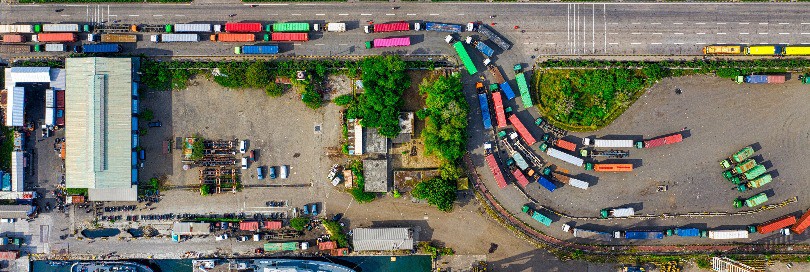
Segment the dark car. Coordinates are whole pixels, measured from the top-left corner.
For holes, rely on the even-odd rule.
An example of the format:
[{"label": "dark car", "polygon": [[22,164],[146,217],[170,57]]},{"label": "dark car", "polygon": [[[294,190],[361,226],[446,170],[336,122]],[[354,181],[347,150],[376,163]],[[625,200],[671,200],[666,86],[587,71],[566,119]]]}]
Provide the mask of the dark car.
[{"label": "dark car", "polygon": [[163,124],[159,121],[153,121],[155,122],[150,122],[148,123],[148,127],[152,128],[155,127],[161,127],[162,125]]}]

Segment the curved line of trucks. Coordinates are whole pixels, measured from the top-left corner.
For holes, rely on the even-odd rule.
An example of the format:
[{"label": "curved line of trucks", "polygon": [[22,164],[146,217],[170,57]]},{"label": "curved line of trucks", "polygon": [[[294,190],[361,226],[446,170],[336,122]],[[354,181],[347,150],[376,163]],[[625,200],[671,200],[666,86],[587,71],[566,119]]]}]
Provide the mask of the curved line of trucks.
[{"label": "curved line of trucks", "polygon": [[810,46],[796,45],[787,45],[783,46],[769,45],[754,45],[750,46],[734,45],[711,45],[703,48],[703,53],[707,55],[740,55],[763,56],[805,56],[810,55]]}]

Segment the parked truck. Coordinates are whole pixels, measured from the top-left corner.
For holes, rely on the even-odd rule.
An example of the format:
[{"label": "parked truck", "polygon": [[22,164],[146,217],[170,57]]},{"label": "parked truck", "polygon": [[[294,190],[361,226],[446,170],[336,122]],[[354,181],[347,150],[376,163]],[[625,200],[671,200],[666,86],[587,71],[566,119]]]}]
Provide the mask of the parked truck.
[{"label": "parked truck", "polygon": [[749,235],[749,231],[745,230],[709,230],[708,233],[708,238],[717,240],[738,239],[748,239]]},{"label": "parked truck", "polygon": [[32,25],[0,25],[0,33],[34,33],[34,30]]},{"label": "parked truck", "polygon": [[744,51],[745,54],[748,55],[771,56],[776,55],[777,51],[776,46],[770,45],[757,45],[753,46],[747,46]]},{"label": "parked truck", "polygon": [[[160,34],[158,35],[151,35],[151,42],[199,42],[200,38],[199,34]],[[216,35],[212,35],[212,41],[216,39]],[[236,35],[242,35],[241,33]],[[245,34],[248,35],[253,35],[251,34]]]},{"label": "parked truck", "polygon": [[389,32],[410,31],[410,23],[402,21],[400,22],[394,22],[378,24],[368,25],[364,26],[365,33],[380,33]]},{"label": "parked truck", "polygon": [[45,44],[44,49],[47,52],[62,52],[66,51],[65,45],[63,44]]},{"label": "parked truck", "polygon": [[790,229],[792,231],[797,234],[803,234],[804,231],[809,227],[810,227],[810,210],[809,210],[803,214],[798,220]]},{"label": "parked truck", "polygon": [[0,53],[6,53],[10,54],[15,53],[22,53],[31,52],[31,47],[28,45],[14,45],[2,44],[4,45],[0,45]]},{"label": "parked truck", "polygon": [[518,133],[528,146],[530,146],[537,142],[536,141],[535,139],[526,128],[522,123],[517,116],[513,114],[508,117],[509,122],[510,122]]},{"label": "parked truck", "polygon": [[550,156],[561,160],[566,162],[577,166],[582,167],[584,162],[583,159],[580,158],[557,149],[551,147],[547,149],[546,153]]},{"label": "parked truck", "polygon": [[303,22],[290,22],[286,23],[276,23],[272,24],[272,32],[282,32],[301,33],[305,33],[310,31],[310,24]]},{"label": "parked truck", "polygon": [[167,33],[173,32],[176,33],[191,33],[195,32],[202,33],[208,33],[212,32],[212,24],[174,24],[172,29],[171,25],[167,25]]},{"label": "parked truck", "polygon": [[496,159],[493,154],[488,154],[485,158],[486,162],[492,173],[495,179],[497,185],[502,189],[506,187],[507,185],[504,177],[500,167]]},{"label": "parked truck", "polygon": [[525,74],[521,70],[521,65],[517,63],[514,67],[515,74],[516,74],[515,78],[521,95],[521,99],[522,103],[525,108],[529,108],[533,106],[533,103],[531,99],[531,96]]},{"label": "parked truck", "polygon": [[522,210],[525,213],[532,217],[533,219],[546,226],[550,226],[550,225],[553,221],[548,217],[531,208],[527,205],[523,205]]},{"label": "parked truck", "polygon": [[668,136],[656,138],[651,140],[639,141],[635,143],[636,148],[650,148],[682,142],[683,138],[681,133],[677,133]]},{"label": "parked truck", "polygon": [[616,208],[612,209],[604,209],[600,210],[600,214],[601,218],[618,217],[629,217],[634,215],[634,209],[632,208]]},{"label": "parked truck", "polygon": [[741,192],[743,192],[749,189],[753,189],[761,187],[771,182],[773,177],[769,174],[765,174],[755,179],[742,184],[738,185],[737,189]]},{"label": "parked truck", "polygon": [[739,84],[741,83],[760,84],[778,84],[785,83],[787,77],[783,74],[781,75],[757,75],[737,76],[735,81]]},{"label": "parked truck", "polygon": [[760,193],[746,199],[743,199],[739,198],[734,200],[732,205],[736,208],[741,208],[744,206],[751,208],[758,206],[766,202],[768,199],[767,195],[764,193]]},{"label": "parked truck", "polygon": [[234,47],[234,53],[237,54],[267,55],[276,54],[279,52],[279,47],[276,45],[247,45],[241,46]]},{"label": "parked truck", "polygon": [[631,172],[633,169],[633,164],[617,164],[595,163],[585,163],[585,170],[591,170],[597,172]]},{"label": "parked truck", "polygon": [[736,176],[731,178],[732,183],[736,184],[740,184],[744,181],[748,181],[753,180],[763,174],[767,172],[766,166],[758,164],[749,170],[745,172],[740,176]]},{"label": "parked truck", "polygon": [[410,46],[411,42],[410,37],[406,36],[407,37],[401,37],[381,38],[375,39],[371,41],[367,41],[365,44],[366,49],[377,48],[395,47],[399,47]]},{"label": "parked truck", "polygon": [[325,26],[325,31],[330,32],[345,32],[346,30],[346,24],[344,23],[327,23]]},{"label": "parked truck", "polygon": [[456,41],[456,42],[452,44],[459,57],[470,75],[475,75],[478,71],[475,65],[472,61],[467,51],[462,42],[458,41]]},{"label": "parked truck", "polygon": [[23,43],[25,42],[25,38],[23,35],[17,34],[8,34],[2,36],[2,42],[5,43]]},{"label": "parked truck", "polygon": [[598,139],[594,139],[593,141],[594,147],[599,148],[630,148],[634,147],[634,141],[632,140],[618,140]]},{"label": "parked truck", "polygon": [[504,78],[499,68],[493,65],[488,65],[487,68],[495,79],[506,98],[506,100],[512,100],[515,96],[514,92],[508,82]]},{"label": "parked truck", "polygon": [[723,168],[723,169],[727,169],[733,165],[734,165],[743,161],[744,160],[749,158],[754,155],[754,150],[751,146],[747,146],[738,151],[728,158],[721,161],[720,163]]},{"label": "parked truck", "polygon": [[662,231],[614,231],[614,238],[620,238],[636,240],[654,240],[663,239],[664,235]]},{"label": "parked truck", "polygon": [[558,147],[573,152],[577,151],[576,150],[577,145],[573,143],[562,139],[557,139],[554,144]]},{"label": "parked truck", "polygon": [[610,233],[597,231],[589,230],[578,228],[574,228],[568,224],[563,224],[562,229],[565,232],[572,233],[573,236],[579,238],[591,239],[605,241],[611,241],[614,236]]},{"label": "parked truck", "polygon": [[742,53],[742,46],[738,45],[711,45],[703,48],[703,53],[707,55],[738,55]]},{"label": "parked truck", "polygon": [[561,183],[585,190],[587,190],[589,186],[587,182],[574,178],[555,172],[550,171],[550,168],[545,168],[543,173],[550,172],[551,176],[555,179]]},{"label": "parked truck", "polygon": [[477,31],[485,37],[496,44],[497,45],[504,51],[508,50],[512,47],[511,46],[507,41],[502,38],[495,32],[489,28],[490,27],[486,25],[482,25],[478,27]]},{"label": "parked truck", "polygon": [[425,30],[430,31],[442,32],[457,33],[461,33],[462,31],[462,27],[461,25],[453,24],[448,24],[433,22],[427,22],[425,25]]},{"label": "parked truck", "polygon": [[552,182],[544,176],[540,175],[537,180],[538,184],[539,184],[546,189],[551,192],[552,192],[557,189],[557,186]]},{"label": "parked truck", "polygon": [[271,40],[274,41],[308,41],[309,39],[308,33],[279,33],[275,32],[271,34]]},{"label": "parked truck", "polygon": [[219,33],[211,36],[211,41],[228,42],[251,42],[255,41],[255,35],[250,33]]},{"label": "parked truck", "polygon": [[738,164],[730,169],[723,172],[723,176],[728,180],[731,181],[734,176],[742,174],[750,170],[756,166],[757,166],[757,162],[756,161],[752,159],[748,159],[748,160]]},{"label": "parked truck", "polygon": [[623,158],[629,156],[629,151],[611,149],[613,150],[595,150],[581,149],[579,154],[583,157],[589,157],[593,158],[597,157],[612,158]]},{"label": "parked truck", "polygon": [[242,23],[225,23],[225,32],[238,33],[257,33],[262,31],[262,27],[261,23],[251,23],[246,22]]},{"label": "parked truck", "polygon": [[78,39],[75,33],[40,33],[36,35],[32,35],[32,40],[35,42],[74,42]]},{"label": "parked truck", "polygon": [[666,231],[666,236],[674,236],[672,235],[683,237],[707,237],[708,235],[708,231],[697,229],[699,228],[674,228],[676,229],[671,229]]},{"label": "parked truck", "polygon": [[78,24],[44,24],[40,27],[42,28],[42,32],[80,32],[80,28]]},{"label": "parked truck", "polygon": [[492,57],[494,54],[494,50],[490,47],[483,41],[475,41],[473,44],[482,54],[488,58]]},{"label": "parked truck", "polygon": [[[489,111],[489,108],[487,94],[484,92],[479,92],[478,96],[479,100],[479,104],[481,111],[482,117],[482,121],[484,129],[488,130],[492,129],[491,115]],[[483,83],[479,82],[477,83],[483,85],[481,84]]]},{"label": "parked truck", "polygon": [[503,93],[495,91],[497,92],[492,92],[492,98],[496,115],[497,126],[498,128],[502,128],[506,127],[506,117],[503,104],[502,94]]},{"label": "parked truck", "polygon": [[522,172],[521,170],[516,168],[512,172],[513,176],[519,185],[523,188],[527,188],[529,181],[526,177]]},{"label": "parked truck", "polygon": [[97,44],[87,44],[79,46],[74,47],[74,51],[78,53],[84,53],[88,54],[97,53],[116,53],[121,52],[121,46],[117,44],[109,43],[101,43]]},{"label": "parked truck", "polygon": [[765,234],[785,228],[787,228],[797,223],[796,217],[792,215],[787,215],[782,217],[774,219],[756,226],[756,231],[761,234]]},{"label": "parked truck", "polygon": [[133,43],[137,42],[137,35],[127,34],[100,34],[101,42],[112,43]]}]

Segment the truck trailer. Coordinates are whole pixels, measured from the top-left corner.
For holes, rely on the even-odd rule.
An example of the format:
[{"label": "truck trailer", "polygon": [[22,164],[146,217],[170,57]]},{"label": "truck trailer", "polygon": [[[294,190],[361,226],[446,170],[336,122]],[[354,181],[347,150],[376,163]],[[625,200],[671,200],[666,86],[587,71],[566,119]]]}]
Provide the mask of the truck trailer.
[{"label": "truck trailer", "polygon": [[375,39],[371,41],[367,41],[365,44],[366,49],[377,48],[395,47],[399,47],[410,46],[411,42],[410,37],[397,37],[383,38]]},{"label": "truck trailer", "polygon": [[485,158],[486,161],[488,166],[493,174],[494,177],[498,186],[502,189],[506,187],[507,185],[499,165],[493,154],[488,154]]},{"label": "truck trailer", "polygon": [[257,33],[262,31],[262,27],[261,23],[251,23],[246,22],[242,23],[225,23],[225,32],[238,33]]},{"label": "truck trailer", "polygon": [[757,162],[753,159],[750,159],[738,164],[730,169],[723,172],[723,176],[728,180],[731,181],[732,179],[735,175],[739,175],[748,171],[757,166]]},{"label": "truck trailer", "polygon": [[605,241],[611,241],[614,236],[610,233],[597,231],[589,230],[578,228],[574,228],[567,224],[563,224],[562,229],[565,232],[572,233],[573,236],[578,238],[591,239]]},{"label": "truck trailer", "polygon": [[756,226],[756,231],[761,234],[765,234],[785,228],[792,226],[797,223],[796,217],[792,215],[787,215],[782,217],[774,219]]},{"label": "truck trailer", "polygon": [[749,181],[746,183],[738,185],[737,189],[741,192],[743,192],[749,189],[753,189],[761,187],[771,182],[773,177],[769,174],[765,174],[753,180]]},{"label": "truck trailer", "polygon": [[116,53],[121,52],[121,46],[117,44],[111,43],[100,43],[98,44],[87,44],[74,47],[74,51],[78,53],[87,53],[85,54],[94,53]]},{"label": "truck trailer", "polygon": [[503,50],[505,51],[510,49],[511,45],[505,40],[492,30],[486,25],[482,25],[478,27],[477,31],[484,36],[497,45]]},{"label": "truck trailer", "polygon": [[279,47],[276,45],[247,45],[239,47],[234,47],[234,54],[242,54],[263,55],[268,55],[277,54],[279,51]]},{"label": "truck trailer", "polygon": [[302,33],[306,33],[310,31],[310,24],[303,22],[291,22],[287,23],[276,23],[272,24],[272,32],[281,32]]},{"label": "truck trailer", "polygon": [[512,100],[515,96],[514,92],[508,82],[504,78],[499,68],[493,65],[487,65],[487,69],[488,69],[495,79],[506,98],[506,100]]},{"label": "truck trailer", "polygon": [[546,172],[550,173],[551,177],[555,179],[561,183],[585,190],[587,190],[589,186],[587,182],[574,178],[555,172],[551,171],[551,168],[547,168],[543,170],[545,174]]},{"label": "truck trailer", "polygon": [[478,71],[475,65],[472,61],[467,51],[462,42],[458,41],[454,43],[453,42],[453,47],[470,75],[476,74]]},{"label": "truck trailer", "polygon": [[[199,42],[200,40],[199,34],[160,34],[158,35],[151,35],[151,42]],[[213,40],[215,40],[217,35],[212,35]],[[243,35],[241,34],[235,34],[238,35]],[[248,35],[253,35],[251,34],[245,34]]]},{"label": "truck trailer", "polygon": [[708,238],[718,240],[739,239],[748,239],[750,233],[746,230],[709,230],[708,233]]},{"label": "truck trailer", "polygon": [[0,53],[22,53],[31,52],[31,47],[28,45],[13,45],[4,44],[0,45]]},{"label": "truck trailer", "polygon": [[32,25],[0,25],[0,33],[34,33],[34,30]]},{"label": "truck trailer", "polygon": [[667,136],[644,141],[640,141],[636,142],[636,148],[650,148],[682,142],[683,138],[682,133],[678,133]]},{"label": "truck trailer", "polygon": [[46,52],[62,52],[66,51],[65,45],[63,44],[45,44],[44,48]]},{"label": "truck trailer", "polygon": [[485,56],[488,58],[492,57],[494,54],[494,50],[490,47],[483,41],[475,41],[473,44],[475,47],[477,49]]},{"label": "truck trailer", "polygon": [[137,42],[137,35],[127,34],[100,34],[101,42],[110,43],[133,43]]},{"label": "truck trailer", "polygon": [[703,53],[707,55],[738,55],[742,53],[742,46],[738,45],[711,45],[703,48]]},{"label": "truck trailer", "polygon": [[614,238],[620,238],[636,240],[656,240],[663,239],[664,235],[662,231],[614,231]]},{"label": "truck trailer", "polygon": [[455,33],[461,33],[462,31],[462,26],[460,25],[452,24],[448,24],[433,22],[427,22],[425,25],[425,30],[430,31],[442,32]]},{"label": "truck trailer", "polygon": [[768,199],[767,195],[764,193],[759,193],[749,198],[744,200],[739,198],[734,200],[733,204],[735,208],[741,208],[744,206],[751,208],[758,206],[766,202]]},{"label": "truck trailer", "polygon": [[677,229],[667,230],[666,235],[669,236],[676,235],[674,236],[687,237],[705,237],[709,236],[707,231],[703,231],[697,228],[675,228]]},{"label": "truck trailer", "polygon": [[402,21],[400,22],[394,22],[378,24],[364,26],[365,33],[380,33],[389,32],[410,31],[410,23]]},{"label": "truck trailer", "polygon": [[80,28],[78,24],[44,24],[40,27],[42,27],[42,32],[80,32]]},{"label": "truck trailer", "polygon": [[592,170],[596,172],[631,172],[633,169],[633,164],[615,164],[595,163],[585,163],[585,170]]},{"label": "truck trailer", "polygon": [[633,140],[618,140],[598,139],[593,139],[594,147],[599,148],[630,148],[634,147],[634,143]]},{"label": "truck trailer", "polygon": [[23,35],[15,34],[8,34],[2,36],[2,42],[5,43],[24,43],[26,39],[25,38]]},{"label": "truck trailer", "polygon": [[530,146],[537,142],[536,141],[535,139],[526,128],[515,114],[511,114],[508,119],[509,121],[517,131],[520,136],[521,136],[528,146]]},{"label": "truck trailer", "polygon": [[538,184],[539,184],[546,189],[551,192],[552,192],[557,189],[557,187],[554,183],[549,180],[544,176],[540,175],[537,180]]},{"label": "truck trailer", "polygon": [[805,56],[810,55],[810,46],[788,45],[784,47],[782,51],[782,55],[789,56]]},{"label": "truck trailer", "polygon": [[36,35],[32,35],[32,40],[35,42],[75,42],[77,39],[77,35],[74,33],[40,33]]},{"label": "truck trailer", "polygon": [[522,188],[526,188],[528,186],[529,182],[525,175],[522,173],[520,169],[514,169],[513,173],[512,171],[513,176],[517,182]]},{"label": "truck trailer", "polygon": [[522,211],[530,216],[535,220],[540,223],[546,226],[550,226],[550,224],[554,222],[551,219],[535,210],[530,208],[528,205],[523,205],[522,210]]},{"label": "truck trailer", "polygon": [[480,108],[481,110],[483,127],[488,130],[492,129],[491,116],[489,110],[487,95],[486,93],[479,93],[478,95]]},{"label": "truck trailer", "polygon": [[281,33],[275,32],[271,34],[271,40],[274,41],[308,41],[308,33]]},{"label": "truck trailer", "polygon": [[344,23],[327,23],[325,26],[325,31],[330,32],[345,32],[346,30],[346,24]]},{"label": "truck trailer", "polygon": [[212,32],[212,25],[210,24],[174,24],[173,27],[173,31],[170,32],[181,33],[191,33],[195,32],[202,33],[208,33]]},{"label": "truck trailer", "polygon": [[747,146],[738,151],[728,158],[723,160],[720,163],[724,170],[730,167],[735,164],[742,162],[744,160],[749,158],[754,155],[754,150],[751,146]]},{"label": "truck trailer", "polygon": [[498,128],[502,128],[506,127],[506,120],[502,97],[501,92],[492,92],[492,98],[494,106],[496,116],[497,126]]},{"label": "truck trailer", "polygon": [[[211,35],[211,41],[226,42],[251,42],[255,41],[255,34],[247,33],[218,33],[220,34]],[[163,35],[168,35],[167,33]],[[174,34],[177,35],[179,34]]]},{"label": "truck trailer", "polygon": [[546,153],[550,156],[561,160],[566,162],[577,166],[582,167],[584,162],[581,158],[575,156],[564,152],[559,150],[552,147],[551,147],[546,150]]},{"label": "truck trailer", "polygon": [[738,83],[763,84],[778,84],[785,83],[786,77],[783,73],[783,75],[757,75],[737,76],[736,81]]},{"label": "truck trailer", "polygon": [[762,56],[775,55],[777,54],[776,46],[770,45],[758,45],[754,46],[747,46],[744,51],[746,55],[758,55]]},{"label": "truck trailer", "polygon": [[790,229],[792,231],[797,234],[802,234],[809,226],[810,228],[810,210],[809,210],[803,214],[798,220]]},{"label": "truck trailer", "polygon": [[601,218],[618,217],[629,217],[634,215],[634,209],[632,208],[616,208],[612,209],[604,209],[600,210],[600,214]]}]

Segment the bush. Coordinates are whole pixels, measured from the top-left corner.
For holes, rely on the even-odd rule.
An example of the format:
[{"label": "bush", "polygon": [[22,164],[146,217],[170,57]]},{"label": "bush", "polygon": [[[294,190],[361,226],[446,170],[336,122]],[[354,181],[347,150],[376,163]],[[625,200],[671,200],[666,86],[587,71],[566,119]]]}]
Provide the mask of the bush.
[{"label": "bush", "polygon": [[330,240],[335,241],[338,245],[339,248],[348,247],[349,243],[348,244],[348,239],[343,231],[342,226],[338,222],[329,220],[323,220],[322,223],[330,236]]},{"label": "bush", "polygon": [[192,153],[189,159],[195,161],[201,159],[203,156],[204,150],[205,148],[204,143],[204,139],[198,135],[194,137],[194,142],[192,145]]},{"label": "bush", "polygon": [[319,109],[322,105],[322,99],[323,101],[322,95],[318,92],[314,90],[314,86],[307,84],[302,94],[302,100],[306,106],[312,109]]},{"label": "bush", "polygon": [[152,110],[147,108],[148,109],[144,109],[139,115],[140,118],[148,122],[153,120],[154,118],[154,114]]},{"label": "bush", "polygon": [[350,94],[345,94],[335,98],[333,101],[337,106],[345,106],[350,104],[354,102],[354,96]]},{"label": "bush", "polygon": [[455,180],[451,180],[440,178],[435,178],[418,183],[411,193],[414,197],[427,200],[430,205],[436,206],[439,210],[447,212],[451,211],[456,198],[456,184]]},{"label": "bush", "polygon": [[86,188],[66,188],[65,191],[67,195],[76,195],[87,196],[88,194],[88,189]]},{"label": "bush", "polygon": [[349,192],[358,203],[367,203],[372,202],[376,197],[376,193],[364,192],[364,184],[363,166],[362,161],[353,161],[350,167],[354,177],[355,186],[350,189]]},{"label": "bush", "polygon": [[210,185],[206,184],[204,184],[200,186],[200,195],[205,196],[209,195],[211,193],[211,189]]},{"label": "bush", "polygon": [[279,97],[283,95],[283,91],[281,86],[280,86],[274,82],[270,82],[265,89],[265,92],[268,96],[273,97]]},{"label": "bush", "polygon": [[399,125],[399,110],[402,104],[401,96],[403,90],[410,87],[410,81],[409,77],[405,72],[406,64],[399,56],[389,55],[387,56],[378,56],[368,57],[361,61],[362,79],[365,93],[359,100],[360,115],[363,127],[378,128],[378,134],[391,138],[398,136],[401,129]]},{"label": "bush", "polygon": [[2,133],[2,139],[0,139],[0,159],[0,169],[6,172],[10,172],[11,168],[11,163],[10,159],[14,148],[14,140],[13,142],[14,135],[13,130],[4,126],[0,123],[0,133]]},{"label": "bush", "polygon": [[290,227],[298,231],[303,231],[306,226],[310,221],[310,219],[302,217],[297,217],[290,220]]},{"label": "bush", "polygon": [[418,111],[417,116],[427,121],[421,135],[425,142],[425,146],[427,154],[436,154],[444,163],[453,163],[466,152],[467,136],[467,116],[469,112],[468,105],[463,94],[460,76],[455,75],[448,77],[440,77],[435,80],[424,80],[419,87],[421,94],[427,95],[425,109]]},{"label": "bush", "polygon": [[266,87],[270,83],[272,78],[264,62],[258,61],[250,64],[245,70],[245,83],[246,87],[261,88]]}]

